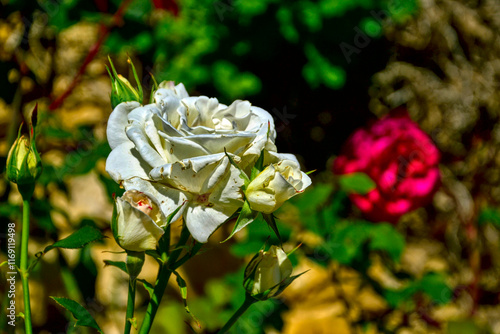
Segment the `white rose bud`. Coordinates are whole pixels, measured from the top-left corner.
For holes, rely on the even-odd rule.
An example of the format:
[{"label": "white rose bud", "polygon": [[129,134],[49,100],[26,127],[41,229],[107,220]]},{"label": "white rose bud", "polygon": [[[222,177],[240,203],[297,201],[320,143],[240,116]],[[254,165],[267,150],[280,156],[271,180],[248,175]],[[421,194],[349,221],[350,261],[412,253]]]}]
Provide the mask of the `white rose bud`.
[{"label": "white rose bud", "polygon": [[291,262],[288,258],[286,253],[279,247],[273,245],[267,252],[262,250],[252,259],[245,270],[244,286],[247,292],[255,299],[264,300],[277,295],[291,282],[290,278],[293,268]]},{"label": "white rose bud", "polygon": [[298,162],[291,160],[283,160],[277,163],[271,164],[262,171],[255,179],[251,181],[246,190],[245,194],[252,210],[261,212],[265,214],[270,214],[278,209],[286,201],[297,194],[301,193],[311,184],[311,180],[306,174],[301,171]]},{"label": "white rose bud", "polygon": [[116,199],[116,210],[113,218],[112,225],[113,233],[116,241],[124,250],[139,252],[155,249],[158,241],[165,232],[160,226],[166,222],[166,220],[156,203],[149,197],[145,194],[136,190],[129,190],[124,193],[123,196]]}]

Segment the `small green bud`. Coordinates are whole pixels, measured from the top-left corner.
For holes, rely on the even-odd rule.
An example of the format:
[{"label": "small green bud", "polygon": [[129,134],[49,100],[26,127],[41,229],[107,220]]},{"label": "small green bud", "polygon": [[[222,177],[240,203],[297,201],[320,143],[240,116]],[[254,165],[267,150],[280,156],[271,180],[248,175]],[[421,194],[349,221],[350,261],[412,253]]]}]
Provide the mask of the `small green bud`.
[{"label": "small green bud", "polygon": [[142,104],[143,100],[143,91],[135,67],[129,57],[128,62],[131,66],[135,80],[137,84],[137,88],[134,88],[128,80],[121,75],[117,74],[113,63],[109,57],[108,57],[111,67],[111,72],[107,66],[109,77],[110,75],[112,89],[111,94],[111,104],[113,109],[119,104],[123,102],[136,101]]},{"label": "small green bud", "polygon": [[258,300],[265,300],[278,295],[282,291],[289,285],[293,268],[291,262],[288,258],[286,253],[279,247],[272,245],[268,251],[261,250],[249,263],[245,270],[245,275],[243,284],[248,294]]}]

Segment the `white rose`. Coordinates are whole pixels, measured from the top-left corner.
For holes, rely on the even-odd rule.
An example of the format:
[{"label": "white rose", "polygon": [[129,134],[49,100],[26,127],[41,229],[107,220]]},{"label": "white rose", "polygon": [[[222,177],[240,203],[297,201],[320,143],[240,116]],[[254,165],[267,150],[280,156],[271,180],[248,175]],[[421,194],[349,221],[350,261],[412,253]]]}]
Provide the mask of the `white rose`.
[{"label": "white rose", "polygon": [[164,233],[164,230],[160,227],[166,220],[158,205],[149,197],[144,193],[134,190],[124,192],[123,196],[116,199],[116,216],[112,218],[114,221],[113,232],[118,243],[123,249],[130,251],[142,252],[146,250],[150,250],[155,249],[158,241]]},{"label": "white rose", "polygon": [[311,184],[311,180],[308,175],[302,172],[298,163],[293,156],[289,156],[288,159],[282,160],[266,167],[255,179],[251,181],[246,190],[245,195],[252,209],[266,214],[270,214],[278,209],[286,201],[297,194],[302,192]]},{"label": "white rose", "polygon": [[135,102],[119,103],[110,116],[107,129],[108,140],[112,150],[106,162],[106,169],[113,179],[123,185],[126,190],[134,189],[147,193],[156,198],[165,217],[182,205],[181,209],[172,220],[173,222],[182,216],[194,238],[204,243],[214,231],[244,203],[240,189],[243,184],[238,169],[231,165],[224,153],[225,148],[242,169],[249,168],[258,158],[262,149],[276,153],[274,123],[271,115],[263,109],[253,106],[247,101],[235,101],[229,106],[221,104],[216,99],[203,96],[190,98],[182,84],[175,86],[170,82],[165,82],[155,93],[155,103],[143,106]]},{"label": "white rose", "polygon": [[280,248],[274,245],[273,244],[267,252],[261,250],[252,260],[248,265],[245,271],[244,285],[247,292],[255,298],[260,299],[267,299],[274,296],[279,290],[281,285],[291,276],[293,269],[291,261],[288,258],[286,253]]}]

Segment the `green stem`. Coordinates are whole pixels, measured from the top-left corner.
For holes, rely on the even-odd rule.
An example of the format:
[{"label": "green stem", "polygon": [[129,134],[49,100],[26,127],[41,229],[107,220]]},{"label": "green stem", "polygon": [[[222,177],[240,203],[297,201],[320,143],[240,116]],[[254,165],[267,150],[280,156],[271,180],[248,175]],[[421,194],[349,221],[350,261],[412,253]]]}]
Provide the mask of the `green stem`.
[{"label": "green stem", "polygon": [[188,254],[184,255],[182,258],[175,262],[175,263],[172,268],[172,270],[175,270],[181,266],[191,258],[194,257],[204,244],[197,242],[195,244]]},{"label": "green stem", "polygon": [[169,257],[167,262],[161,265],[152,298],[150,299],[144,319],[138,334],[147,334],[150,330],[155,316],[162,299],[163,295],[168,284],[168,282],[175,264],[183,249],[181,246],[185,245],[190,235],[186,226],[184,224],[179,241],[176,246],[176,248]]},{"label": "green stem", "polygon": [[132,322],[128,319],[132,319],[134,316],[135,297],[136,289],[136,279],[129,278],[128,298],[126,314],[126,318],[124,334],[129,334],[131,330]]},{"label": "green stem", "polygon": [[241,306],[233,315],[223,327],[219,330],[218,334],[222,334],[227,333],[234,324],[248,309],[251,305],[258,301],[247,293],[246,293],[244,302]]},{"label": "green stem", "polygon": [[23,199],[23,219],[22,223],[21,246],[21,253],[20,270],[22,282],[24,303],[24,310],[25,332],[27,334],[32,334],[31,313],[30,302],[29,289],[28,276],[29,278],[28,265],[28,250],[29,232],[29,228],[30,208],[29,199]]}]

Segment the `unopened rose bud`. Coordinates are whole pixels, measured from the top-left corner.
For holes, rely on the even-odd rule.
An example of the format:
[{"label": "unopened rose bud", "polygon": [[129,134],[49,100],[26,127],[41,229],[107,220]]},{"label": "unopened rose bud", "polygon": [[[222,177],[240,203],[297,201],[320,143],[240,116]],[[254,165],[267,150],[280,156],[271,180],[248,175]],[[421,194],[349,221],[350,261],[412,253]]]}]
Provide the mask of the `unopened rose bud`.
[{"label": "unopened rose bud", "polygon": [[311,180],[305,173],[301,172],[299,164],[292,160],[283,160],[276,163],[272,164],[265,168],[255,179],[251,181],[246,190],[245,195],[252,209],[266,214],[270,214],[278,209],[286,201],[297,194],[302,192],[311,184]]},{"label": "unopened rose bud", "polygon": [[124,193],[122,197],[117,198],[115,202],[115,210],[112,221],[112,228],[115,239],[122,248],[128,251],[141,252],[155,249],[159,240],[164,233],[162,227],[166,220],[155,201],[145,194],[136,190],[129,190]]},{"label": "unopened rose bud", "polygon": [[264,300],[276,296],[294,280],[291,276],[293,268],[291,262],[288,258],[286,253],[280,248],[274,245],[267,251],[261,250],[250,262],[245,270],[244,286],[248,294],[254,298],[260,300]]},{"label": "unopened rose bud", "polygon": [[113,109],[119,104],[123,102],[135,101],[141,103],[143,102],[143,91],[134,66],[130,59],[127,60],[131,66],[133,71],[134,77],[138,86],[136,90],[127,79],[121,75],[118,75],[110,58],[109,60],[111,67],[111,71],[107,67],[111,82],[112,89],[111,92],[111,104]]},{"label": "unopened rose bud", "polygon": [[[35,142],[34,123],[33,125],[31,120],[28,127],[30,132],[29,136],[21,133],[22,126],[19,131],[18,137],[12,146],[8,154],[6,166],[6,173],[9,180],[17,184],[23,198],[30,198],[33,192],[36,179],[38,179],[42,172],[42,164],[41,159],[36,147]],[[36,106],[33,112],[35,121],[36,124]]]},{"label": "unopened rose bud", "polygon": [[9,152],[7,160],[7,175],[10,181],[19,184],[23,184],[34,183],[35,181],[40,175],[42,171],[42,166],[40,157],[35,146],[26,135],[21,135],[14,143]]}]

